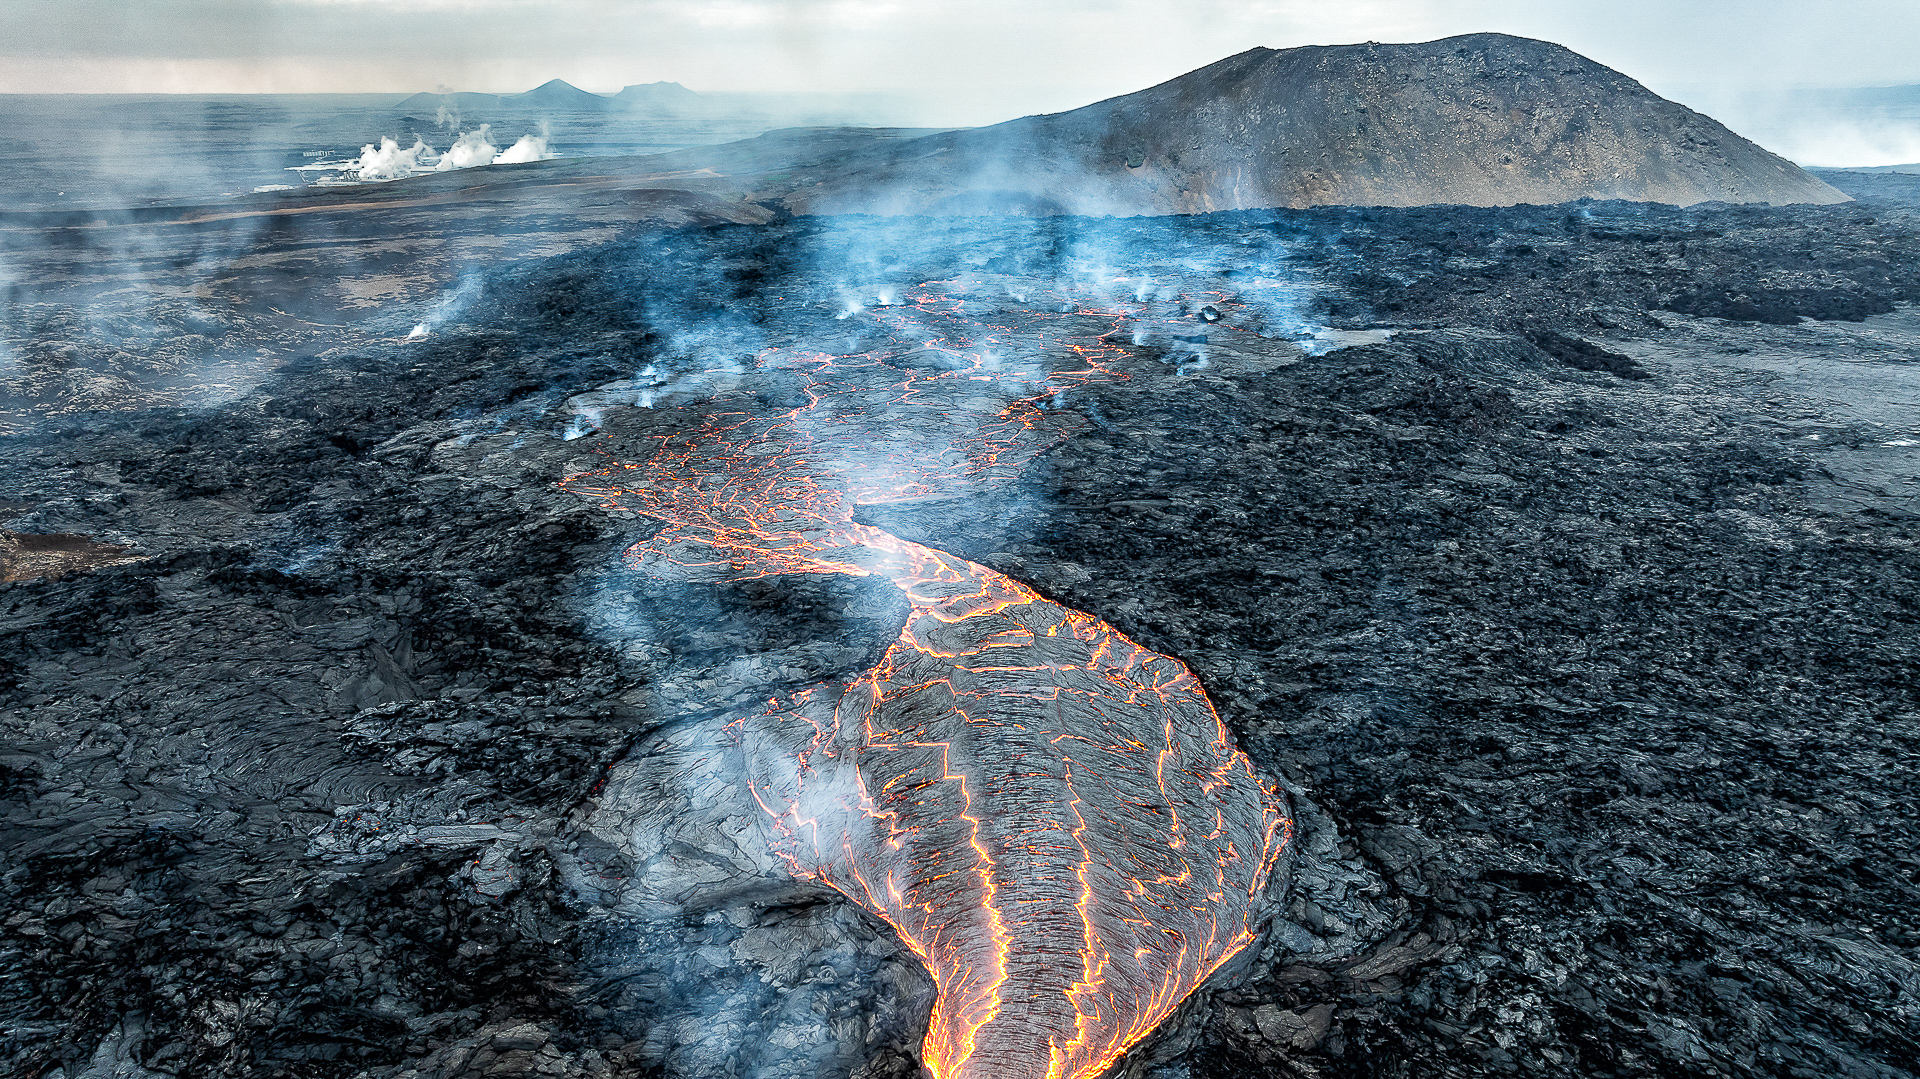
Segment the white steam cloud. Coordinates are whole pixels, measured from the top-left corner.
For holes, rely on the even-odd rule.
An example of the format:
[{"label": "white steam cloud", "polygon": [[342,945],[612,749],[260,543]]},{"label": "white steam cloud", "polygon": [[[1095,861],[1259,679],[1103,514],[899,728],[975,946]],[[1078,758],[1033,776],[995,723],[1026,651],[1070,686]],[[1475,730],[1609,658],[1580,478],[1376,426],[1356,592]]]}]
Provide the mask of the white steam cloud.
[{"label": "white steam cloud", "polygon": [[429,172],[443,172],[497,164],[515,164],[547,160],[559,156],[550,148],[550,138],[544,123],[539,134],[524,134],[503,151],[494,141],[489,123],[459,135],[443,154],[417,136],[410,146],[402,147],[396,137],[382,136],[378,144],[365,144],[357,158],[297,166],[289,171],[318,173],[320,184],[333,184],[389,181]]},{"label": "white steam cloud", "polygon": [[498,156],[500,149],[492,142],[490,125],[482,124],[478,129],[462,134],[439,159],[434,166],[435,171],[446,171],[492,164]]},{"label": "white steam cloud", "polygon": [[383,137],[377,147],[371,144],[363,147],[354,173],[361,181],[382,181],[395,179],[421,171],[420,163],[423,156],[431,155],[433,151],[417,138],[411,147],[402,150],[395,138]]},{"label": "white steam cloud", "polygon": [[544,134],[538,135],[524,135],[494,160],[494,164],[511,164],[545,160],[556,156],[548,149],[548,137]]}]

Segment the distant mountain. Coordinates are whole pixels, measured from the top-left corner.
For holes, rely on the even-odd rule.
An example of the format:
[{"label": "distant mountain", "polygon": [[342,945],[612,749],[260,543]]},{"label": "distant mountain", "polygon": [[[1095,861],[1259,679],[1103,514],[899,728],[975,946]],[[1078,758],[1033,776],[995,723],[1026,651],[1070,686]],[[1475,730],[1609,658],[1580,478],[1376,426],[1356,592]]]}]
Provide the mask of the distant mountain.
[{"label": "distant mountain", "polygon": [[559,79],[553,79],[532,90],[512,96],[507,100],[515,105],[588,111],[606,109],[612,104],[609,98],[588,92]]},{"label": "distant mountain", "polygon": [[658,82],[627,86],[616,95],[608,96],[592,93],[555,78],[530,91],[504,95],[464,92],[414,94],[398,103],[397,108],[408,112],[429,112],[444,108],[464,114],[482,114],[496,110],[525,110],[534,109],[571,112],[597,112],[615,109],[648,109],[666,111],[687,111],[705,106],[709,99],[675,82]]},{"label": "distant mountain", "polygon": [[618,106],[626,108],[658,108],[674,110],[681,110],[698,107],[706,102],[701,95],[676,82],[661,81],[644,84],[629,85],[614,95],[613,100]]},{"label": "distant mountain", "polygon": [[396,109],[412,112],[431,112],[442,107],[463,112],[500,107],[503,96],[499,95],[468,92],[438,93],[423,92],[407,97],[397,104]]},{"label": "distant mountain", "polygon": [[1388,205],[1558,203],[1587,197],[1685,204],[1704,202],[1827,203],[1847,201],[1837,190],[1698,113],[1658,96],[1617,72],[1551,42],[1481,33],[1425,43],[1250,50],[1148,89],[1068,112],[895,143],[855,157],[783,194],[788,205],[801,212],[1039,212],[1157,214],[1338,204]]},{"label": "distant mountain", "polygon": [[463,113],[503,109],[517,110],[540,109],[581,112],[604,111],[613,107],[613,99],[583,90],[559,79],[554,79],[532,90],[517,94],[499,95],[468,92],[414,94],[398,103],[397,108],[404,111],[436,110],[442,107]]}]

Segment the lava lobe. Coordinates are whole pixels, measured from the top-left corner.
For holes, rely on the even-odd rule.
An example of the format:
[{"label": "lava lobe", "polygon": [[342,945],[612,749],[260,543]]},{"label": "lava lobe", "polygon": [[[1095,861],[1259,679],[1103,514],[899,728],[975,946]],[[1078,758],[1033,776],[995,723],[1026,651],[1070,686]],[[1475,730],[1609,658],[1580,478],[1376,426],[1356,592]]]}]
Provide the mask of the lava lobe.
[{"label": "lava lobe", "polygon": [[[853,521],[854,505],[916,497],[1016,467],[1045,447],[1033,403],[1074,382],[1114,376],[1107,334],[1070,332],[1096,312],[1074,311],[1055,341],[1086,367],[1026,381],[1010,403],[972,416],[959,406],[1001,379],[990,359],[996,344],[951,332],[931,344],[958,358],[944,370],[897,367],[858,357],[761,358],[810,371],[807,402],[784,414],[714,413],[663,439],[648,457],[568,480],[574,489],[660,520],[664,529],[628,552],[638,568],[725,581],[791,572],[881,576],[906,593],[911,609],[902,633],[877,665],[846,686],[812,688],[731,724],[776,848],[795,874],[825,882],[889,923],[930,970],[937,992],[922,1058],[938,1079],[1093,1079],[1254,937],[1260,896],[1291,825],[1185,664],[1143,648],[1097,618],[1050,601],[1007,575]],[[948,442],[873,455],[875,406],[940,414]],[[915,308],[938,324],[957,309],[926,292]]]}]

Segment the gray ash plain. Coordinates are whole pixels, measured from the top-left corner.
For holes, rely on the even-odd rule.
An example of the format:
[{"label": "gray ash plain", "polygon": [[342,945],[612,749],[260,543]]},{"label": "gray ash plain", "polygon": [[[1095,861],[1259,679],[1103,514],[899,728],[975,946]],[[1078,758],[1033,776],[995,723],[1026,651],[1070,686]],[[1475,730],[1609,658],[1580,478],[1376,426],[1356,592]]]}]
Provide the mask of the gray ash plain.
[{"label": "gray ash plain", "polygon": [[1009,482],[940,501],[865,507],[863,520],[1002,571],[1192,666],[1251,756],[1292,794],[1298,832],[1271,932],[1124,1065],[1134,1076],[1909,1075],[1920,1052],[1915,796],[1920,561],[1908,446],[1920,292],[1920,217],[1883,191],[1840,207],[1668,209],[1609,203],[1518,209],[1325,210],[1153,219],[774,219],[760,224],[633,224],[497,268],[428,336],[275,338],[294,354],[212,403],[124,412],[39,408],[0,444],[8,529],[122,545],[140,559],[1,585],[0,957],[6,1070],[29,1076],[911,1075],[928,997],[923,977],[878,924],[815,890],[769,887],[643,937],[623,936],[586,880],[624,872],[591,823],[603,782],[630,753],[779,691],[859,673],[900,628],[892,589],[804,575],[731,585],[665,582],[627,571],[618,553],[652,526],[599,510],[555,483],[593,462],[608,385],[670,403],[724,394],[780,409],[794,388],[750,363],[762,344],[865,347],[858,298],[968,272],[1069,290],[1124,274],[1234,301],[1188,303],[1133,347],[1126,380],[1072,389],[1048,413],[1067,437]]}]

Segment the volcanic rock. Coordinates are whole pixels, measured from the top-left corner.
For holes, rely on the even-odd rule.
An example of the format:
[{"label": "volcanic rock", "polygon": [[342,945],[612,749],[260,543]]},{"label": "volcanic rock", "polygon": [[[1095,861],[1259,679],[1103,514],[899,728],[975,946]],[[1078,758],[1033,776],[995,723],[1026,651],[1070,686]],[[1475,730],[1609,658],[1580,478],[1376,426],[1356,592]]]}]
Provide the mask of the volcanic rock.
[{"label": "volcanic rock", "polygon": [[21,533],[0,529],[0,582],[22,581],[42,577],[56,578],[67,573],[139,560],[137,555],[130,555],[124,546],[97,542],[85,536],[63,534],[43,535]]},{"label": "volcanic rock", "polygon": [[[929,1012],[930,980],[878,919],[773,862],[725,724],[779,695],[859,676],[898,638],[908,601],[882,580],[813,574],[708,583],[634,572],[619,553],[661,526],[587,505],[555,481],[606,464],[612,440],[675,434],[675,402],[714,399],[761,416],[793,408],[794,369],[712,365],[774,339],[839,350],[877,315],[843,313],[842,291],[971,277],[980,297],[1080,281],[1086,253],[1114,255],[1121,303],[1171,292],[1221,305],[1214,325],[1168,296],[1120,335],[1127,377],[1074,389],[1033,421],[1057,446],[996,482],[922,502],[861,506],[859,521],[1006,574],[1189,666],[1250,758],[1285,788],[1298,828],[1274,925],[1123,1065],[1122,1075],[1912,1075],[1920,1052],[1915,786],[1920,539],[1910,356],[1920,351],[1920,219],[1867,197],[1849,206],[1340,209],[1114,221],[695,220],[701,227],[529,232],[546,256],[497,264],[422,338],[406,332],[442,304],[435,291],[387,295],[385,321],[323,340],[256,319],[326,307],[254,270],[213,295],[263,295],[224,335],[284,352],[223,398],[84,412],[39,353],[0,454],[6,529],[124,544],[145,559],[0,585],[0,970],[0,1074],[332,1079],[743,1074],[763,1054],[788,1075],[908,1077]],[[31,264],[47,286],[7,322],[86,366],[142,382],[130,345],[66,331],[99,300],[88,247],[63,239]],[[262,256],[339,240],[343,212],[280,215],[234,250]],[[479,226],[396,191],[368,231],[418,224],[423,245]],[[1723,319],[1674,312],[1699,295],[1767,300]],[[221,222],[176,221],[150,242],[204,248]],[[589,399],[608,411],[597,435],[565,436]],[[1860,323],[1787,322],[1892,309]]]},{"label": "volcanic rock", "polygon": [[1498,34],[1478,34],[1430,42],[1249,50],[1157,86],[1064,113],[1019,119],[988,128],[934,135],[850,162],[845,172],[789,193],[787,203],[809,212],[1054,212],[1129,215],[1317,205],[1548,204],[1591,198],[1671,203],[1836,203],[1847,196],[1702,115],[1657,96],[1634,80],[1556,44]]}]

